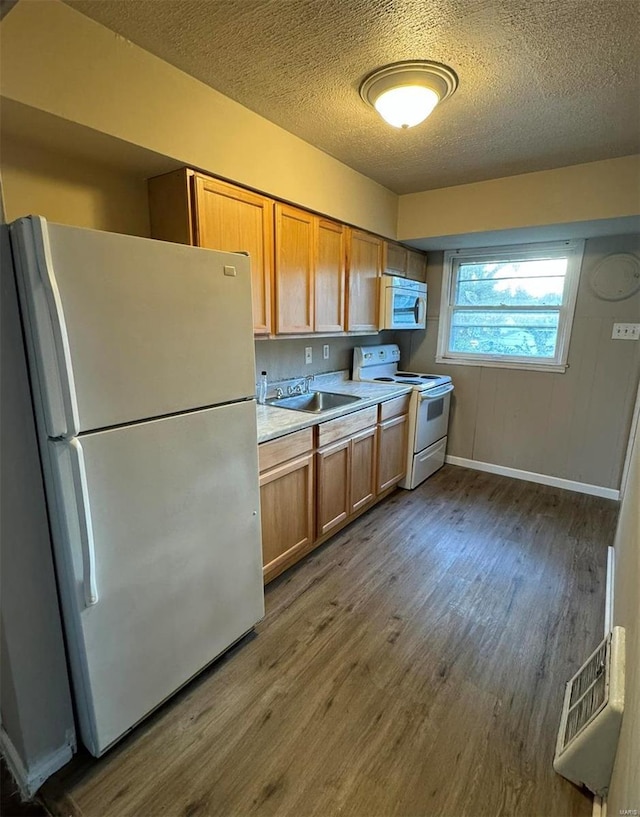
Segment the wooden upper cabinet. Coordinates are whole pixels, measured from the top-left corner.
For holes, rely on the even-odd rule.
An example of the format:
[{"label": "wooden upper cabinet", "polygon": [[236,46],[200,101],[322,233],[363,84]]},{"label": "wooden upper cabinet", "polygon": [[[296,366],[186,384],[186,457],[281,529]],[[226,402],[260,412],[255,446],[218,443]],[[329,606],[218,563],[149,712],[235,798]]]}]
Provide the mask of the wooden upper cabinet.
[{"label": "wooden upper cabinet", "polygon": [[385,241],[385,250],[384,273],[389,275],[405,277],[407,275],[408,249],[394,242]]},{"label": "wooden upper cabinet", "polygon": [[198,173],[186,168],[150,179],[148,183],[150,210],[151,236],[158,239],[194,245],[217,250],[249,253],[251,262],[253,319],[255,334],[267,334],[272,331],[273,215],[274,202],[268,198]]},{"label": "wooden upper cabinet", "polygon": [[215,250],[248,252],[251,260],[254,333],[267,334],[272,330],[272,293],[273,223],[273,201],[254,193],[196,173],[194,179],[195,194],[194,198],[195,208],[196,241],[199,246]]},{"label": "wooden upper cabinet", "polygon": [[379,283],[382,271],[383,257],[383,240],[371,234],[352,229],[348,233],[348,308],[347,331],[366,331],[377,332],[379,328]]},{"label": "wooden upper cabinet", "polygon": [[419,251],[407,250],[407,277],[413,280],[424,282],[426,282],[426,268],[427,256],[423,253]]},{"label": "wooden upper cabinet", "polygon": [[276,332],[280,334],[295,333],[306,333],[314,331],[314,284],[315,216],[310,213],[276,202],[275,257],[276,321]]},{"label": "wooden upper cabinet", "polygon": [[345,267],[346,263],[345,230],[344,225],[322,218],[316,218],[316,253],[315,276],[315,332],[339,332],[345,330]]}]

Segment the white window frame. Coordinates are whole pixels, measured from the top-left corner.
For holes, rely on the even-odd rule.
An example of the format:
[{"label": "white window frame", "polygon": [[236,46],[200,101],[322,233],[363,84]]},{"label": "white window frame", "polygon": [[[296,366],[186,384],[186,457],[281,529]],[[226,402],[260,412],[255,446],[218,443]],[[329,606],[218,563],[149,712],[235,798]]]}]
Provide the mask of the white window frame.
[{"label": "white window frame", "polygon": [[[496,247],[468,248],[444,252],[443,278],[436,359],[437,363],[561,372],[565,372],[568,366],[567,361],[585,240],[565,240],[554,242]],[[455,307],[454,301],[458,268],[461,262],[489,263],[497,262],[550,259],[567,258],[567,263],[562,302],[559,308],[559,320],[555,358],[549,358],[465,353],[454,352],[449,349],[451,320]],[[512,311],[512,306],[488,308]]]}]

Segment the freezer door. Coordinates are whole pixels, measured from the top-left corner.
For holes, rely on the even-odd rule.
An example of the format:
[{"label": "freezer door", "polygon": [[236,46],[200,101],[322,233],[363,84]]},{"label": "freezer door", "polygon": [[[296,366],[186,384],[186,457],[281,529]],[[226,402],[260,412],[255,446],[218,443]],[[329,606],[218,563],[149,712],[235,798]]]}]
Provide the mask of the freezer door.
[{"label": "freezer door", "polygon": [[264,614],[261,554],[255,401],[246,401],[82,436],[81,440],[49,442],[49,457],[55,510],[53,514],[54,542],[82,740],[96,757],[252,627]]},{"label": "freezer door", "polygon": [[250,263],[248,257],[129,236],[47,223],[40,217],[28,217],[12,224],[11,235],[32,368],[43,406],[43,419],[48,437],[71,436],[88,431],[222,403],[255,395],[255,372],[251,304]]}]

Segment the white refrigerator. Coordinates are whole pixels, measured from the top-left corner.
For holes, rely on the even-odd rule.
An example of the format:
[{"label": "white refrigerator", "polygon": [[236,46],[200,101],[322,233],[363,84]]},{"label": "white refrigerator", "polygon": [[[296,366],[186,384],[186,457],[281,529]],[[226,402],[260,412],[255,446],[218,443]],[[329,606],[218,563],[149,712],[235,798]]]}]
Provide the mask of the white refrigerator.
[{"label": "white refrigerator", "polygon": [[60,595],[81,738],[91,753],[98,757],[144,717],[248,631],[264,614],[261,556],[254,362],[249,259],[245,256],[48,223],[41,217],[29,217],[13,223],[10,230],[39,437]]}]

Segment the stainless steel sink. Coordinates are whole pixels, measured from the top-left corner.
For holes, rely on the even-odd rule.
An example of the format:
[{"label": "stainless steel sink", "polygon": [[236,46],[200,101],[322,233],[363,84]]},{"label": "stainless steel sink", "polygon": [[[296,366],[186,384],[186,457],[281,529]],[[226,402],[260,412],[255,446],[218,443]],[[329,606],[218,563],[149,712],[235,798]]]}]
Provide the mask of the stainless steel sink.
[{"label": "stainless steel sink", "polygon": [[303,394],[267,400],[267,404],[275,407],[310,413],[321,413],[332,409],[349,405],[362,399],[356,396],[329,392],[316,391]]}]

